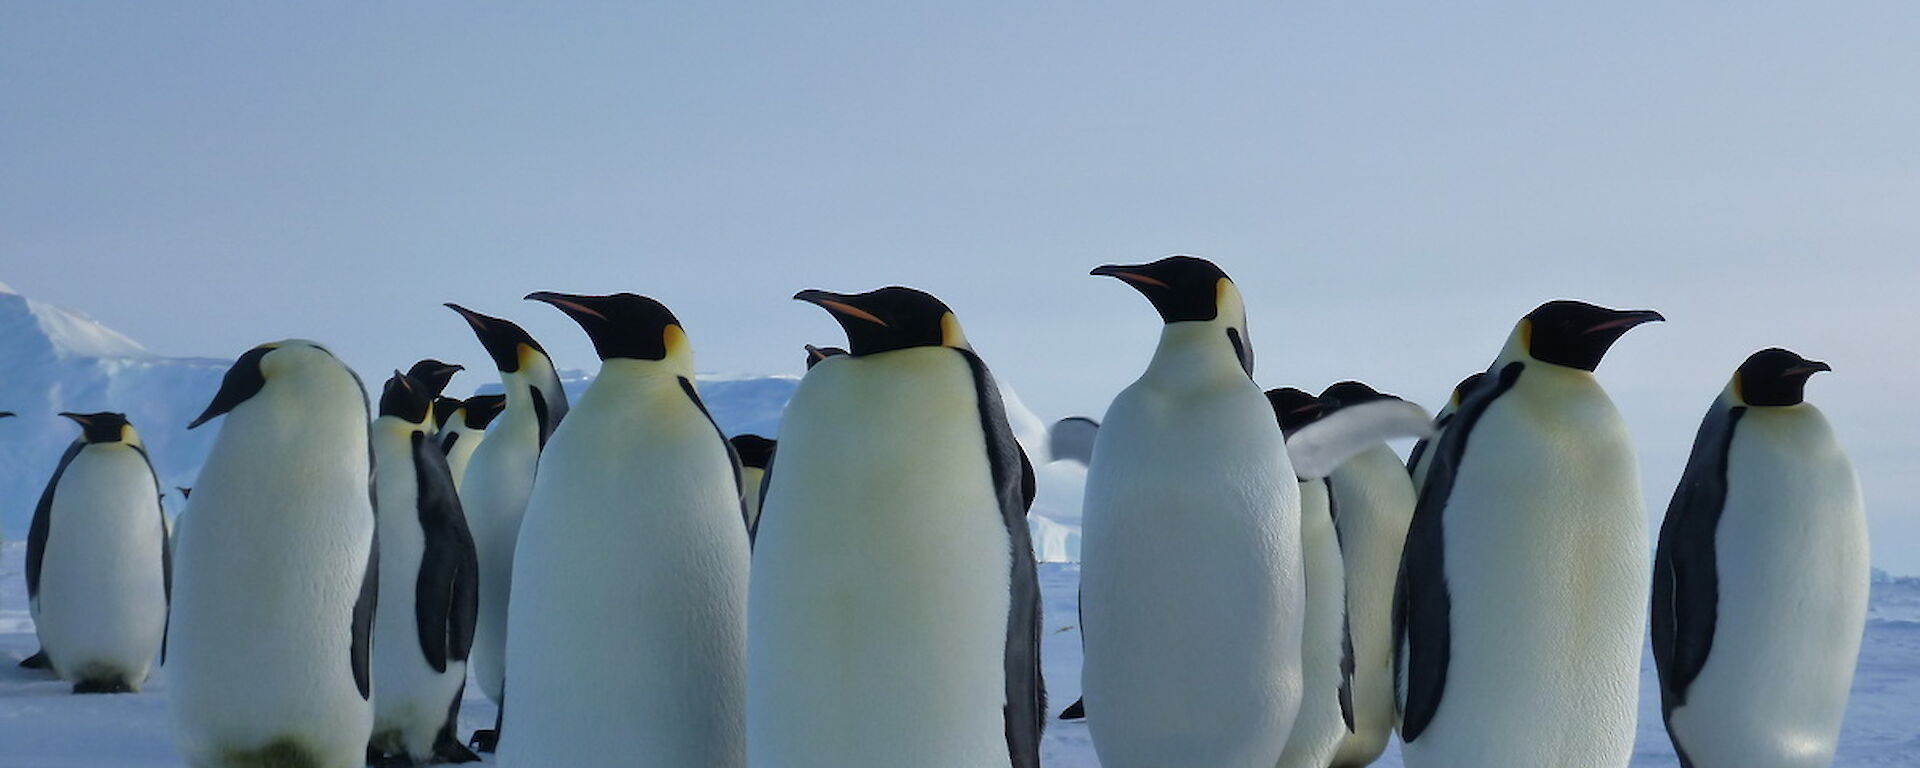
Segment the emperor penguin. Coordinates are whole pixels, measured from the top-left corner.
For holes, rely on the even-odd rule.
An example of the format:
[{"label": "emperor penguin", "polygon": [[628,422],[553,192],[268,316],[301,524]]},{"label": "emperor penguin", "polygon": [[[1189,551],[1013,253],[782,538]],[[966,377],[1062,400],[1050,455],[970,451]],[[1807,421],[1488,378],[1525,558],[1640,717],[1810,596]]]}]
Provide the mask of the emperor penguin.
[{"label": "emperor penguin", "polygon": [[828,311],[847,333],[849,353],[823,358],[806,374],[787,407],[757,531],[749,608],[747,728],[749,764],[755,768],[977,768],[984,766],[1036,767],[1046,711],[1040,661],[1040,596],[1025,514],[1032,497],[1031,471],[1012,433],[994,380],[945,303],[916,289],[887,287],[857,295],[808,290],[795,295]]},{"label": "emperor penguin", "polygon": [[[1427,435],[1432,417],[1423,409],[1355,382],[1341,382],[1319,397],[1291,387],[1266,392],[1291,453],[1303,456],[1296,464],[1301,498],[1301,545],[1305,570],[1306,599],[1302,657],[1303,697],[1300,710],[1277,765],[1281,768],[1326,768],[1350,737],[1358,736],[1356,684],[1357,639],[1353,619],[1354,584],[1348,579],[1351,564],[1348,512],[1332,478],[1370,452],[1386,451],[1390,471],[1404,483],[1404,469],[1383,440]],[[1323,463],[1315,460],[1320,445],[1331,445],[1330,434],[1347,441]],[[1390,602],[1391,585],[1377,601],[1384,610]],[[1384,649],[1389,630],[1382,626],[1380,644]]]},{"label": "emperor penguin", "polygon": [[[1407,528],[1411,520],[1416,497],[1413,484],[1398,455],[1385,443],[1376,443],[1338,466],[1325,482],[1336,527],[1345,576],[1346,616],[1351,645],[1351,729],[1328,764],[1335,768],[1357,768],[1371,764],[1385,749],[1395,724],[1392,623],[1393,594]],[[1325,407],[1337,411],[1371,403],[1396,402],[1400,399],[1359,382],[1347,381],[1328,386],[1320,395]]]},{"label": "emperor penguin", "polygon": [[507,640],[512,697],[502,732],[499,763],[509,767],[590,766],[741,768],[745,763],[745,660],[749,546],[742,515],[739,470],[730,446],[697,394],[691,348],[681,325],[665,305],[631,292],[598,297],[538,291],[527,298],[551,304],[581,325],[603,362],[598,375],[547,445],[521,530]]},{"label": "emperor penguin", "polygon": [[25,576],[34,625],[50,667],[78,693],[120,693],[140,690],[166,633],[172,564],[158,482],[141,439],[122,413],[89,413],[61,413],[81,426],[82,434],[66,449],[34,510],[27,543]]},{"label": "emperor penguin", "polygon": [[1431,457],[1430,450],[1453,419],[1460,404],[1469,392],[1487,378],[1486,372],[1482,371],[1471,374],[1458,383],[1451,393],[1448,401],[1435,418],[1433,436],[1416,442],[1406,460],[1406,469],[1416,490],[1424,483]]},{"label": "emperor penguin", "polygon": [[1302,629],[1305,613],[1299,489],[1294,469],[1267,399],[1252,380],[1253,356],[1242,295],[1222,269],[1203,259],[1176,255],[1150,264],[1101,266],[1091,273],[1120,279],[1144,294],[1166,323],[1145,374],[1115,397],[1096,434],[1086,486],[1083,517],[1081,605],[1084,650],[1083,698],[1093,744],[1105,768],[1273,768],[1299,711],[1302,693]]},{"label": "emperor penguin", "polygon": [[755,434],[742,434],[731,437],[730,442],[741,464],[741,481],[745,520],[750,536],[758,521],[763,484],[766,473],[770,470],[776,444],[774,440]]},{"label": "emperor penguin", "polygon": [[478,608],[478,566],[475,548],[443,454],[428,435],[434,384],[397,372],[385,384],[370,436],[375,470],[374,501],[384,578],[380,584],[374,630],[373,674],[377,689],[369,754],[382,758],[382,765],[478,762],[479,758],[456,737],[458,714]]},{"label": "emperor penguin", "polygon": [[1543,304],[1520,320],[1483,382],[1464,398],[1433,453],[1405,544],[1395,609],[1404,761],[1409,768],[1449,766],[1626,766],[1632,754],[1646,606],[1648,538],[1636,460],[1623,419],[1592,373],[1608,350],[1630,328],[1663,318],[1653,311],[1620,311],[1563,299]]},{"label": "emperor penguin", "polygon": [[1665,722],[1672,742],[1685,768],[1809,768],[1831,766],[1861,642],[1870,585],[1867,523],[1860,488],[1852,465],[1822,413],[1803,398],[1806,379],[1831,367],[1774,347],[1753,354],[1739,368],[1706,415],[1661,530],[1655,565],[1651,626]]},{"label": "emperor penguin", "polygon": [[187,764],[199,768],[250,768],[267,765],[348,768],[363,765],[372,724],[370,644],[377,592],[375,522],[370,496],[369,411],[362,383],[331,352],[311,341],[289,340],[255,347],[234,362],[209,406],[188,428],[227,415],[194,485],[193,511],[179,520],[170,632],[166,645],[167,689],[177,745]]},{"label": "emperor penguin", "polygon": [[805,362],[806,369],[810,370],[818,363],[830,357],[848,354],[844,348],[830,346],[824,347],[807,344],[805,348],[807,355]]},{"label": "emperor penguin", "polygon": [[[507,405],[460,473],[459,493],[480,560],[480,614],[469,667],[483,693],[504,709],[505,649],[515,545],[541,451],[568,409],[566,396],[554,366],[542,346],[516,324],[453,304],[446,305],[467,320],[500,372]],[[481,752],[492,752],[498,737],[497,729],[476,731],[472,741]]]},{"label": "emperor penguin", "polygon": [[504,395],[474,395],[464,400],[436,404],[436,418],[444,406],[447,410],[447,421],[441,425],[435,436],[444,454],[457,491],[461,486],[467,466],[478,446],[484,441],[489,424],[504,410],[506,399]]}]

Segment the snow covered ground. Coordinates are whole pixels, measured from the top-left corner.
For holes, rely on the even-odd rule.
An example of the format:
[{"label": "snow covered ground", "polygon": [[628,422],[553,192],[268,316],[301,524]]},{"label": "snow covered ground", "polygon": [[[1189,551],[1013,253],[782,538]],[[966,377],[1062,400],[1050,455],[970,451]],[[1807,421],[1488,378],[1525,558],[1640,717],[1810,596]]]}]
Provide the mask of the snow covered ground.
[{"label": "snow covered ground", "polygon": [[[35,672],[18,669],[15,662],[36,648],[21,576],[24,546],[13,542],[0,551],[0,768],[174,768],[182,765],[171,747],[165,700],[165,671],[158,672],[143,694],[75,697],[67,686]],[[1837,766],[1848,768],[1868,766],[1920,766],[1920,580],[1876,582],[1871,616]],[[1056,712],[1079,694],[1080,650],[1073,602],[1080,571],[1074,564],[1042,565],[1042,584],[1046,603],[1044,669]],[[1092,768],[1097,765],[1084,724],[1054,722],[1049,728],[1042,753],[1048,768]],[[1650,663],[1644,675],[1642,717],[1635,766],[1676,766],[1660,725]],[[463,732],[491,723],[495,712],[483,696],[470,689],[463,714]],[[1402,765],[1395,750],[1376,765],[1391,768]]]}]

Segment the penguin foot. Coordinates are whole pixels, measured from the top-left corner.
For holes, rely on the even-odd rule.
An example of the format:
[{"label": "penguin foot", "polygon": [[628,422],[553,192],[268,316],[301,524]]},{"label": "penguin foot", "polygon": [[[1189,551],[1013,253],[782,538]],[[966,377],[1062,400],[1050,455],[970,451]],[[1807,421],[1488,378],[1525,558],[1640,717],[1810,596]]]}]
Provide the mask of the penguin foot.
[{"label": "penguin foot", "polygon": [[20,668],[39,670],[46,670],[51,668],[50,660],[44,650],[39,650],[19,663]]},{"label": "penguin foot", "polygon": [[499,735],[497,730],[489,729],[481,729],[475,731],[469,741],[468,745],[471,749],[480,753],[494,753],[497,747]]},{"label": "penguin foot", "polygon": [[101,680],[83,680],[74,684],[72,691],[75,694],[107,694],[130,693],[134,691],[133,687],[121,679],[116,678]]},{"label": "penguin foot", "polygon": [[1072,721],[1083,720],[1085,717],[1084,698],[1077,700],[1060,713],[1059,719],[1065,721]]},{"label": "penguin foot", "polygon": [[[433,749],[434,763],[465,763],[480,762],[482,758],[467,746],[461,744],[453,738],[450,732],[443,732],[442,737],[436,740]],[[475,737],[477,743],[480,732],[476,732]]]}]

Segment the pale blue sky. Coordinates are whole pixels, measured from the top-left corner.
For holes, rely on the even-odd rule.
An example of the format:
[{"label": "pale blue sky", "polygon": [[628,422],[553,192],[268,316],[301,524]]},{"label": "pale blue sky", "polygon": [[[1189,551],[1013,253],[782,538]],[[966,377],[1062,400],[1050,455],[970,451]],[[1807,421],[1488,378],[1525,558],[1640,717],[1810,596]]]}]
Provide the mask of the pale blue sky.
[{"label": "pale blue sky", "polygon": [[26,294],[84,310],[166,354],[230,356],[261,340],[300,335],[327,341],[369,375],[429,354],[479,365],[485,358],[443,300],[521,319],[569,367],[592,367],[589,345],[559,312],[518,299],[529,290],[638,291],[666,301],[686,323],[703,370],[797,371],[801,344],[839,338],[825,314],[787,299],[796,289],[915,284],[949,300],[988,361],[1046,416],[1099,412],[1147,359],[1157,323],[1146,304],[1117,282],[1084,276],[1090,266],[1190,251],[1221,262],[1249,294],[1262,383],[1313,386],[1355,376],[1434,405],[1460,375],[1487,364],[1515,316],[1560,295],[1664,311],[1672,322],[1631,333],[1601,371],[1640,438],[1649,495],[1663,507],[1701,412],[1745,353],[1780,343],[1837,367],[1811,387],[1854,453],[1875,512],[1876,562],[1920,573],[1920,420],[1907,403],[1915,385],[1920,264],[1920,7],[1910,2],[1597,5],[1549,10],[1533,3],[1413,4],[967,3],[933,7],[841,2],[667,9],[608,3],[107,4],[0,1],[0,278]]}]

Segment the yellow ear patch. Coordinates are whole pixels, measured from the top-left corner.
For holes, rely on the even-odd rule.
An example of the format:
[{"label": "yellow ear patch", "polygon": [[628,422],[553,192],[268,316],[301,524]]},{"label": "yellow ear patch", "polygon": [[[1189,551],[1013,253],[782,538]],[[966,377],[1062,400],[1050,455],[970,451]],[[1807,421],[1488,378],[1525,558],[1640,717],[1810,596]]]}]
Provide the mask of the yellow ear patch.
[{"label": "yellow ear patch", "polygon": [[137,440],[137,436],[129,424],[123,424],[120,430],[119,441],[127,443],[132,443]]},{"label": "yellow ear patch", "polygon": [[662,332],[663,346],[667,358],[671,359],[691,355],[690,344],[683,328],[677,324],[670,324],[665,326]]},{"label": "yellow ear patch", "polygon": [[1737,402],[1744,404],[1746,402],[1744,397],[1743,386],[1743,378],[1740,371],[1736,371],[1732,379],[1731,385],[1732,391]]},{"label": "yellow ear patch", "polygon": [[537,357],[540,353],[533,349],[531,346],[524,343],[519,343],[516,347],[516,358],[521,370],[527,369],[529,363]]},{"label": "yellow ear patch", "polygon": [[951,312],[946,312],[941,319],[942,341],[943,346],[955,348],[971,348],[956,315]]},{"label": "yellow ear patch", "polygon": [[1518,330],[1522,347],[1531,355],[1531,340],[1533,333],[1533,326],[1530,318],[1524,318],[1520,321]]}]

